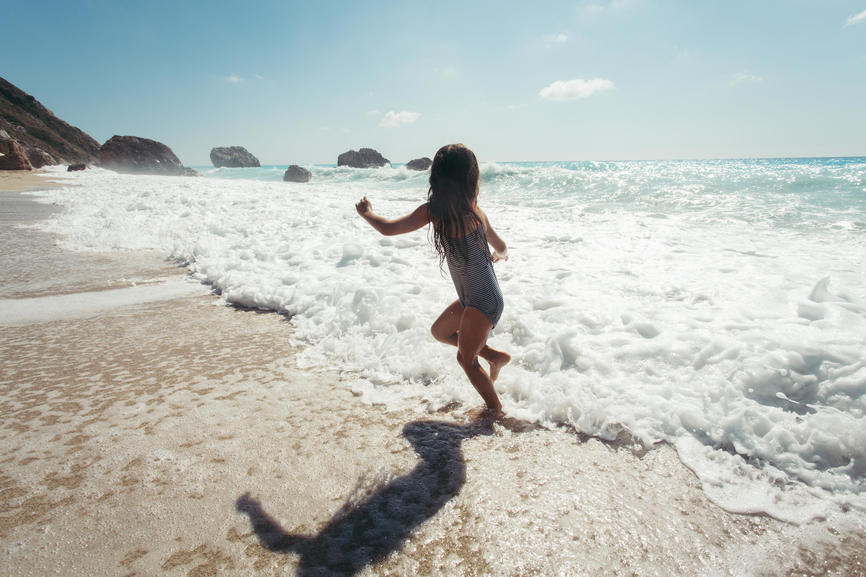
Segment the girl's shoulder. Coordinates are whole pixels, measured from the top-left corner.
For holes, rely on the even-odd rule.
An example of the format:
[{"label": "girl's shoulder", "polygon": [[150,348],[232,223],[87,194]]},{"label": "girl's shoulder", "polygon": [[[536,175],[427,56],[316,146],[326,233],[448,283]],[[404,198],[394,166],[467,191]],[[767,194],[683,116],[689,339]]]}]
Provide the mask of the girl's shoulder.
[{"label": "girl's shoulder", "polygon": [[486,231],[489,226],[489,221],[487,216],[481,208],[476,205],[474,208],[476,214],[482,226]]}]

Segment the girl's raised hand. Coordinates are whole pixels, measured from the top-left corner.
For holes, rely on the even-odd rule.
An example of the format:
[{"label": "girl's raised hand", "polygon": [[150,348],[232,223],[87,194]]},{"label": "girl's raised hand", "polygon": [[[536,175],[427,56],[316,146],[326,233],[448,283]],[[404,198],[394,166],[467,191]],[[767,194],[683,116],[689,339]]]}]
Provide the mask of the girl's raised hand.
[{"label": "girl's raised hand", "polygon": [[365,195],[359,202],[357,202],[355,206],[358,213],[360,215],[363,217],[366,213],[372,211],[372,206],[370,202]]}]

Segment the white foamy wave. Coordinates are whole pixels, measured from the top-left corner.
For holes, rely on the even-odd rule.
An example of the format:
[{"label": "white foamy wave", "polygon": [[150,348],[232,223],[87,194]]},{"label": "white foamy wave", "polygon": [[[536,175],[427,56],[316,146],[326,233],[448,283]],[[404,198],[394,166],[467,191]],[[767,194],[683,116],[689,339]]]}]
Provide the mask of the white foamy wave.
[{"label": "white foamy wave", "polygon": [[527,166],[511,164],[500,164],[492,161],[490,162],[482,162],[478,165],[483,179],[490,179],[490,178],[502,175],[521,175],[533,173],[533,169],[531,166]]},{"label": "white foamy wave", "polygon": [[[548,426],[563,424],[610,440],[626,430],[648,446],[662,439],[676,444],[684,462],[696,471],[711,497],[730,510],[760,511],[799,523],[837,506],[863,507],[866,484],[866,365],[866,288],[862,274],[866,258],[861,230],[797,227],[803,212],[819,212],[817,194],[781,225],[770,202],[762,214],[757,171],[766,170],[768,190],[776,185],[778,168],[710,163],[668,167],[639,163],[616,166],[528,166],[487,179],[481,196],[491,221],[509,244],[511,259],[496,266],[507,306],[490,342],[515,356],[496,384],[508,414]],[[397,238],[382,238],[356,215],[353,203],[369,195],[377,212],[390,217],[408,213],[426,198],[426,174],[400,176],[400,167],[365,171],[318,167],[324,178],[305,184],[212,178],[129,177],[98,170],[74,173],[77,187],[47,193],[47,200],[64,204],[68,210],[43,226],[63,236],[64,247],[83,250],[156,248],[188,263],[193,276],[215,287],[227,302],[290,314],[296,341],[306,346],[298,362],[310,368],[335,365],[359,378],[351,385],[367,402],[395,407],[424,406],[433,411],[455,403],[470,407],[481,403],[454,360],[455,351],[431,339],[428,327],[455,295],[450,279],[441,275],[424,230]],[[660,203],[650,212],[646,200],[623,203],[599,192],[589,204],[620,203],[615,210],[591,210],[586,199],[540,182],[563,182],[562,172],[612,190],[611,175],[619,174],[625,194],[640,199],[629,187],[692,201]],[[848,210],[850,221],[865,221],[862,209],[833,206],[827,211]],[[535,179],[530,193],[511,179]],[[803,173],[838,170],[805,165]],[[671,170],[685,180],[674,188]],[[749,181],[748,191],[736,192],[740,181]],[[852,185],[849,172],[837,176]],[[703,170],[703,178],[683,177]]]},{"label": "white foamy wave", "polygon": [[[407,169],[405,165],[399,165],[393,166],[389,164],[379,168],[361,169],[342,166],[303,165],[311,174],[311,183],[316,184],[331,184],[357,182],[377,183],[381,185],[400,184],[407,180],[422,181],[426,182],[429,177],[429,171],[417,171]],[[249,180],[273,182],[281,182],[288,165],[276,165],[257,168],[215,168],[199,167],[200,172],[207,178],[235,180]]]}]

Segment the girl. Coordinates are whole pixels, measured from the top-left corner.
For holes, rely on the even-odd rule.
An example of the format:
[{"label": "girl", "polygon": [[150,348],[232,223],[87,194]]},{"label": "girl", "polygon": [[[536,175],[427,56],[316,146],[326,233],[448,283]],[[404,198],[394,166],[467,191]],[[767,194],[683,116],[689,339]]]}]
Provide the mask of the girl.
[{"label": "girl", "polygon": [[[492,263],[508,259],[506,244],[491,226],[486,215],[477,205],[480,174],[477,160],[473,152],[461,143],[441,147],[433,160],[429,182],[428,201],[407,215],[393,220],[386,219],[374,213],[370,201],[365,197],[356,204],[357,211],[374,229],[386,236],[410,233],[432,222],[433,244],[439,256],[440,266],[446,261],[459,298],[448,306],[432,325],[431,332],[438,341],[457,347],[457,360],[484,401],[488,410],[500,415],[502,406],[493,386],[502,368],[512,357],[507,353],[490,348],[486,343],[490,332],[500,318],[504,304]],[[489,373],[484,371],[478,360],[479,356],[489,362]],[[488,243],[494,250],[492,255]]]}]

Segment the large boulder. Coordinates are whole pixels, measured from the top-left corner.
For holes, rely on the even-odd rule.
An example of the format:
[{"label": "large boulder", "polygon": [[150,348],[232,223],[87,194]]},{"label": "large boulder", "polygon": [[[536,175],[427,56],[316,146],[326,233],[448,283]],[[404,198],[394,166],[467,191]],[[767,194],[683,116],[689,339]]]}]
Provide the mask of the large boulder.
[{"label": "large boulder", "polygon": [[0,170],[32,170],[32,167],[27,157],[25,149],[17,141],[13,139],[4,131],[0,131]]},{"label": "large boulder", "polygon": [[354,168],[375,168],[384,166],[391,163],[377,151],[369,148],[362,148],[358,151],[351,150],[339,155],[337,163],[338,166],[346,166]]},{"label": "large boulder", "polygon": [[235,168],[260,167],[260,161],[244,148],[239,146],[234,146],[230,147],[216,147],[211,150],[210,155],[211,161],[216,168],[224,167]]},{"label": "large boulder", "polygon": [[58,164],[51,155],[39,148],[27,148],[26,153],[28,160],[33,168],[40,168],[46,166],[52,166]]},{"label": "large boulder", "polygon": [[407,170],[425,171],[429,169],[432,164],[432,160],[427,157],[423,157],[418,159],[414,159],[410,161],[405,165]]},{"label": "large boulder", "polygon": [[33,97],[0,77],[0,129],[8,132],[10,138],[22,145],[24,149],[41,149],[53,159],[53,164],[95,163],[99,158],[99,143],[84,132],[60,119]]},{"label": "large boulder", "polygon": [[187,170],[170,148],[166,145],[153,140],[132,136],[121,136],[115,135],[100,147],[100,161],[102,168],[113,170],[120,173],[129,174],[175,175],[188,175]]},{"label": "large boulder", "polygon": [[302,183],[309,182],[311,178],[311,174],[309,170],[297,165],[290,165],[284,175],[283,180],[287,182],[297,182]]}]

